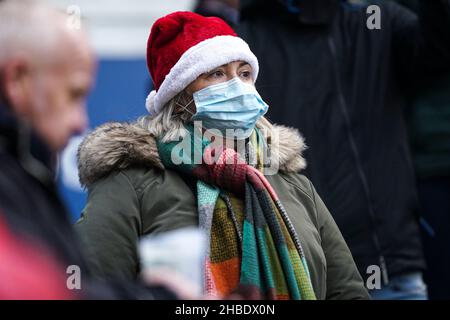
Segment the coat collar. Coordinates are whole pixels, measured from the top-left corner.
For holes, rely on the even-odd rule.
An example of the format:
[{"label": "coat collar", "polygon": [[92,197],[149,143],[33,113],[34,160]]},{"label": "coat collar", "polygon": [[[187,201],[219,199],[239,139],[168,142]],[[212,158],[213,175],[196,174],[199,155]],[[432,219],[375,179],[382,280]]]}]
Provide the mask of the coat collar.
[{"label": "coat collar", "polygon": [[7,105],[0,102],[0,153],[6,153],[17,159],[24,170],[30,175],[45,185],[53,185],[56,169],[56,156],[47,146],[44,142],[34,131],[29,125],[19,119],[10,111],[12,109]]},{"label": "coat collar", "polygon": [[[159,156],[155,138],[144,128],[137,123],[116,123],[107,123],[97,128],[85,138],[78,148],[78,165],[80,182],[83,186],[88,187],[97,180],[116,170],[122,170],[134,165],[155,168],[161,170],[165,170]],[[277,125],[273,125],[271,140],[272,149],[270,151],[273,159],[278,159],[280,172],[292,173],[297,172],[306,167],[306,160],[301,156],[306,147],[302,135],[295,129]]]}]

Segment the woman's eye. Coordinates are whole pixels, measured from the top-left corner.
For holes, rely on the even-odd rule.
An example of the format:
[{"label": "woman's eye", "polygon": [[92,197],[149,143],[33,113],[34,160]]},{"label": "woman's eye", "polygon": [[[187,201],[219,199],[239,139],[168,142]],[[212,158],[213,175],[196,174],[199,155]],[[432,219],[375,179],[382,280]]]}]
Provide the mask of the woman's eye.
[{"label": "woman's eye", "polygon": [[247,79],[251,77],[251,75],[250,71],[245,71],[241,72],[240,76],[243,78]]},{"label": "woman's eye", "polygon": [[209,77],[217,78],[222,76],[225,74],[222,71],[218,70],[219,71],[215,71],[210,74]]}]

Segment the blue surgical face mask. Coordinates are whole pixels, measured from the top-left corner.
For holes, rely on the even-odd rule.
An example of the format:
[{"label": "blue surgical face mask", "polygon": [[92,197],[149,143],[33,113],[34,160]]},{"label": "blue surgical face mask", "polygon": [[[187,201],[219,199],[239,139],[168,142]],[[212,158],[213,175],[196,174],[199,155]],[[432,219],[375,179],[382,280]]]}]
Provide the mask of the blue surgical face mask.
[{"label": "blue surgical face mask", "polygon": [[236,77],[229,81],[210,86],[198,91],[193,94],[193,101],[195,102],[196,112],[191,119],[193,121],[202,121],[202,127],[208,129],[216,129],[220,131],[222,136],[230,138],[241,139],[248,138],[252,132],[258,119],[267,112],[268,106],[262,99],[256,90],[254,86],[245,83]]}]

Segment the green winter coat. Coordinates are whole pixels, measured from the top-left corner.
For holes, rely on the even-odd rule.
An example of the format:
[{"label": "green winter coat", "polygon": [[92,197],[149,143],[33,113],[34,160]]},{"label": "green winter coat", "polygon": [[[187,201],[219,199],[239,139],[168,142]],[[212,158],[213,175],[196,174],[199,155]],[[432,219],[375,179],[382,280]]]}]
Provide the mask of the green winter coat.
[{"label": "green winter coat", "polygon": [[[81,183],[88,188],[88,202],[76,227],[82,239],[91,269],[96,276],[105,279],[120,278],[135,279],[139,272],[139,259],[137,253],[137,244],[140,237],[185,227],[198,225],[198,218],[196,200],[191,187],[175,171],[165,170],[159,159],[154,138],[144,129],[137,124],[109,123],[98,128],[85,139],[80,147],[78,157]],[[303,139],[296,130],[280,126],[275,126],[279,139],[278,148],[271,150],[272,154],[277,153],[280,159],[278,175],[266,176],[279,196],[295,227],[303,246],[311,275],[313,288],[318,299],[368,299],[369,297],[349,250],[335,222],[309,180],[296,172],[306,166],[301,154],[304,148]]]}]

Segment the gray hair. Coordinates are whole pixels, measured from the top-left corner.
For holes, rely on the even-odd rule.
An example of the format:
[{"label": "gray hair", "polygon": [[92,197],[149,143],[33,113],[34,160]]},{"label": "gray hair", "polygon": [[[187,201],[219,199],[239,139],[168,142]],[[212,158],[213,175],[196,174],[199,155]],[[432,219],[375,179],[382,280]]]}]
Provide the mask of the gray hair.
[{"label": "gray hair", "polygon": [[49,56],[49,48],[58,48],[59,37],[64,29],[59,26],[64,24],[65,14],[61,11],[39,0],[2,0],[0,4],[0,68],[9,59],[15,56],[19,53],[33,58],[37,57],[40,62]]}]

